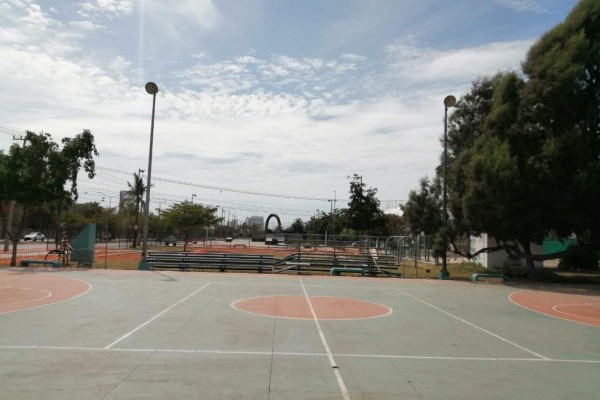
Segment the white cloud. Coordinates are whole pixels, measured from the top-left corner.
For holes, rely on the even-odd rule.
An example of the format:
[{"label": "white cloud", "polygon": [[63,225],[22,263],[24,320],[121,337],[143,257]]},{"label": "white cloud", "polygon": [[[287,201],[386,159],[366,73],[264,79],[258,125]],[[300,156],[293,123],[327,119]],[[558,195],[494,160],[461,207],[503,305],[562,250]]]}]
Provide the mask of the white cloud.
[{"label": "white cloud", "polygon": [[105,26],[88,20],[89,21],[73,21],[69,22],[69,26],[70,26],[77,30],[88,31],[95,31],[102,30],[106,28]]},{"label": "white cloud", "polygon": [[118,56],[112,60],[109,64],[109,68],[114,71],[121,73],[125,72],[131,68],[132,64],[131,62],[127,60],[120,56]]},{"label": "white cloud", "polygon": [[390,58],[388,72],[403,82],[409,82],[422,84],[428,82],[471,81],[480,76],[494,73],[501,70],[514,69],[518,68],[527,51],[533,43],[533,40],[491,43],[476,47],[448,50],[441,50],[419,46],[410,40],[397,42],[387,47]]},{"label": "white cloud", "polygon": [[163,30],[174,36],[179,36],[182,23],[190,23],[196,28],[201,28],[208,31],[216,29],[219,25],[220,21],[220,15],[212,0],[179,0],[175,1],[153,0],[145,0],[143,3],[143,12],[146,18],[154,21],[154,25],[161,26]]},{"label": "white cloud", "polygon": [[347,74],[355,69],[359,60],[356,58],[351,61],[345,61],[344,56],[339,60],[332,59],[328,60],[315,58],[295,58],[283,55],[271,55],[266,58],[260,59],[255,56],[246,55],[235,57],[230,60],[212,64],[200,63],[190,68],[174,73],[182,84],[195,85],[203,90],[232,93],[254,89],[266,86],[276,87],[280,90],[295,92],[303,92],[305,96],[311,97],[315,87],[322,89],[333,86]]},{"label": "white cloud", "polygon": [[36,51],[44,55],[62,56],[74,52],[78,47],[77,40],[78,34],[65,29],[62,23],[43,12],[39,5],[35,4],[30,0],[8,0],[1,4],[3,11],[0,15],[0,22],[3,27],[0,31],[0,44],[15,49],[20,49],[32,52]]},{"label": "white cloud", "polygon": [[495,0],[495,2],[506,6],[519,12],[524,12],[539,11],[544,10],[542,6],[539,2],[539,0]]},{"label": "white cloud", "polygon": [[79,4],[80,11],[80,15],[85,16],[105,16],[108,18],[122,17],[131,14],[134,8],[132,0],[97,0],[93,1],[87,1]]}]

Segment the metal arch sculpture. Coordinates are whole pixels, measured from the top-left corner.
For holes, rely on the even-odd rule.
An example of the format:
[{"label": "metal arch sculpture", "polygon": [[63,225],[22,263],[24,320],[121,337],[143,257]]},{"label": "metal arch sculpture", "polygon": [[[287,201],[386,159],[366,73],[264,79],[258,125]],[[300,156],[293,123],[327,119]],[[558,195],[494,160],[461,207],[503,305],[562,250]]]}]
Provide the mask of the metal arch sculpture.
[{"label": "metal arch sculpture", "polygon": [[281,223],[279,216],[276,214],[270,214],[267,218],[265,225],[265,233],[268,232],[268,225],[271,219],[272,218],[274,217],[277,221],[278,225],[277,230],[280,231],[282,230]]}]

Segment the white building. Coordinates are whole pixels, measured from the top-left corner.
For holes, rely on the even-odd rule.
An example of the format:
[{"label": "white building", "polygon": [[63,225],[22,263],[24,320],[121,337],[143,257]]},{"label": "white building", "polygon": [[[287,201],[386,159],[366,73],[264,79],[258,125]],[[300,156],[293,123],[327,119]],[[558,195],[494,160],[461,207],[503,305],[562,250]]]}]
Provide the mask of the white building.
[{"label": "white building", "polygon": [[264,217],[260,216],[252,216],[247,218],[246,218],[245,222],[249,227],[254,226],[256,227],[259,232],[260,232],[264,231],[265,221],[264,222]]},{"label": "white building", "polygon": [[[500,269],[504,266],[518,266],[516,265],[526,266],[526,260],[522,259],[516,260],[510,260],[507,252],[503,250],[486,253],[484,252],[479,254],[471,260],[475,262],[480,263],[484,268]],[[487,234],[483,234],[480,236],[471,236],[470,243],[470,252],[472,254],[484,248],[498,246],[497,240]],[[531,243],[531,250],[533,255],[540,255],[544,254],[543,250],[543,246]],[[536,268],[540,268],[543,267],[543,262],[536,262],[534,263]]]}]

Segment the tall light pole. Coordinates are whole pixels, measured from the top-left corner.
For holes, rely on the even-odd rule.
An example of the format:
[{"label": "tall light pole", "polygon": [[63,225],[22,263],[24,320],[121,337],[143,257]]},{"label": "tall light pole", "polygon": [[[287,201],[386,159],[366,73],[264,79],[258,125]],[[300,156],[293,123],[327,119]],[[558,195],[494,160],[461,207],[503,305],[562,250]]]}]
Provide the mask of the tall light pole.
[{"label": "tall light pole", "polygon": [[194,198],[195,196],[196,198],[196,194],[192,194],[191,199],[191,204],[193,204]]},{"label": "tall light pole", "polygon": [[447,120],[448,108],[456,106],[456,97],[449,95],[444,98],[444,107],[445,111],[444,116],[444,132],[443,145],[444,149],[443,158],[443,230],[443,250],[442,269],[439,276],[440,279],[446,279],[449,277],[449,273],[447,269],[447,248],[448,244],[447,229],[448,216],[447,215]]},{"label": "tall light pole", "polygon": [[138,269],[147,269],[146,258],[147,249],[148,231],[149,208],[150,202],[151,177],[152,165],[153,137],[154,127],[155,109],[156,95],[159,90],[157,85],[153,82],[149,82],[144,86],[147,93],[153,96],[152,114],[151,121],[150,141],[149,150],[147,183],[146,186],[146,201],[144,209],[144,217],[143,242],[141,259]]}]

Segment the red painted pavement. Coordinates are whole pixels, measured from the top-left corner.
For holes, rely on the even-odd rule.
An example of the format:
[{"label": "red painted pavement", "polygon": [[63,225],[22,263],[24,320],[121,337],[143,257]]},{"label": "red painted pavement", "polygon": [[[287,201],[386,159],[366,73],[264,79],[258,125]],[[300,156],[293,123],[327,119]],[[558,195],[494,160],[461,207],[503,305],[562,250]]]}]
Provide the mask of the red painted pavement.
[{"label": "red painted pavement", "polygon": [[90,285],[82,281],[55,275],[39,273],[14,271],[0,271],[0,314],[3,313],[33,308],[55,303],[73,298],[82,294],[90,290]]},{"label": "red painted pavement", "polygon": [[[316,316],[320,320],[339,320],[372,318],[384,316],[390,314],[392,310],[385,306],[379,304],[358,300],[334,297],[316,296],[310,296],[309,298]],[[276,317],[298,319],[313,319],[309,304],[305,296],[266,296],[256,298],[244,299],[233,303],[232,306],[239,310],[254,314]]]},{"label": "red painted pavement", "polygon": [[600,327],[600,297],[594,296],[580,295],[537,291],[513,292],[509,297],[511,301],[525,308],[541,313],[558,318],[572,321],[588,325]]}]

